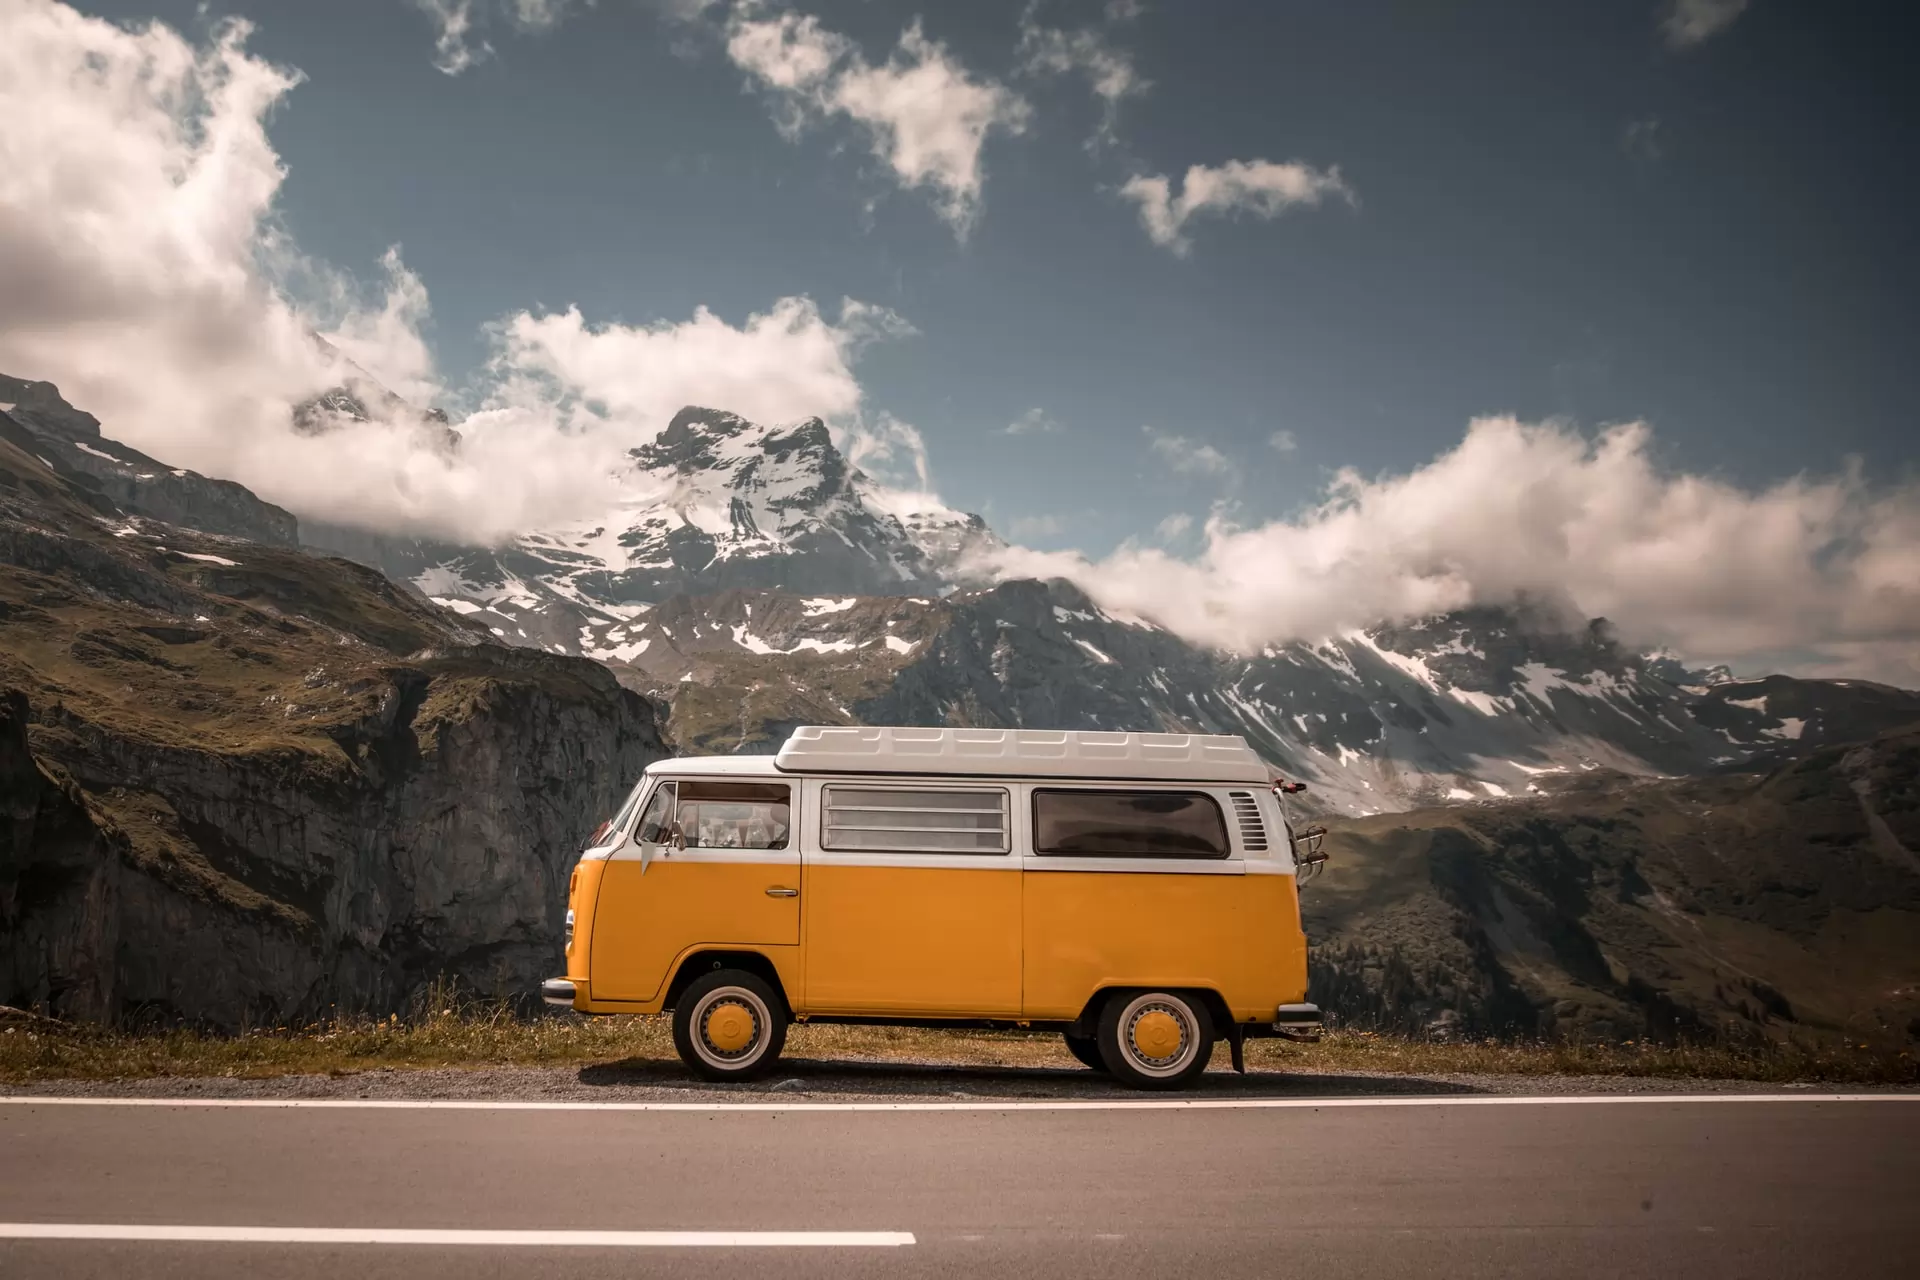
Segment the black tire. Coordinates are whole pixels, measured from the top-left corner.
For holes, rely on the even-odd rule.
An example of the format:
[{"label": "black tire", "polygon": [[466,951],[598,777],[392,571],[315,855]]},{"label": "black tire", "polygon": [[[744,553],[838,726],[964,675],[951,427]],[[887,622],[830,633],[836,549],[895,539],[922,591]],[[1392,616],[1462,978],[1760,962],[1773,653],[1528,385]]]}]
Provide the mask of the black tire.
[{"label": "black tire", "polygon": [[1108,1071],[1099,1051],[1096,1037],[1078,1036],[1070,1032],[1063,1035],[1067,1050],[1081,1063],[1092,1070],[1104,1074]]},{"label": "black tire", "polygon": [[1101,1013],[1096,1041],[1107,1070],[1120,1082],[1139,1089],[1166,1090],[1190,1087],[1207,1068],[1214,1048],[1214,1030],[1205,1003],[1191,996],[1169,991],[1118,992],[1107,1001]]},{"label": "black tire", "polygon": [[742,970],[719,969],[693,981],[677,999],[672,1022],[675,1047],[684,1064],[699,1077],[712,1082],[749,1081],[765,1075],[778,1062],[787,1031],[786,1006],[771,986],[758,976]]}]

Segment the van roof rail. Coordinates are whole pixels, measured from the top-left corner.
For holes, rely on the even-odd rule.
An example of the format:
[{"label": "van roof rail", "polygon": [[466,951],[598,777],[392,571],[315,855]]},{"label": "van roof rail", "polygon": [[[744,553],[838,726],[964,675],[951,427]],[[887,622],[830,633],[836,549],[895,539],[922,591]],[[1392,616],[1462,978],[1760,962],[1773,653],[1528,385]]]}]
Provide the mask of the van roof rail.
[{"label": "van roof rail", "polygon": [[1012,775],[1069,778],[1167,780],[1242,783],[1265,787],[1272,776],[1268,767],[1240,736],[1161,733],[868,726],[799,726],[776,754],[775,767],[788,772],[811,772]]}]

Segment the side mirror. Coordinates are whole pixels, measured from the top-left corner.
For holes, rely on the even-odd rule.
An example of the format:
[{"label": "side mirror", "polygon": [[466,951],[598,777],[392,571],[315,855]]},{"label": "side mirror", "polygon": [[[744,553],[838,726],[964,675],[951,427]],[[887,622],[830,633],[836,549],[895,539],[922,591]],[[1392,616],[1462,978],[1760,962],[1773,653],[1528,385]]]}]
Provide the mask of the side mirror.
[{"label": "side mirror", "polygon": [[686,846],[684,834],[679,822],[672,822],[662,834],[663,839],[658,842],[648,840],[642,837],[637,840],[640,851],[640,874],[644,876],[657,851],[670,847],[677,850],[684,850]]}]

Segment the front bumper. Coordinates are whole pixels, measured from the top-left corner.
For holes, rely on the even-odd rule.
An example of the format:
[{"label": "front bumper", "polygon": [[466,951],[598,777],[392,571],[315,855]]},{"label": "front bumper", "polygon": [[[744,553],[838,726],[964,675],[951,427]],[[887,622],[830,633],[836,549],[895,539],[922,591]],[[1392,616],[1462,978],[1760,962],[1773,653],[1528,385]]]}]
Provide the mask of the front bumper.
[{"label": "front bumper", "polygon": [[1318,1006],[1310,1003],[1292,1003],[1278,1005],[1272,1026],[1274,1035],[1290,1040],[1312,1042],[1320,1039],[1323,1027],[1322,1013]]},{"label": "front bumper", "polygon": [[576,989],[574,981],[562,978],[544,980],[541,989],[542,999],[547,1005],[570,1009],[575,1008]]}]

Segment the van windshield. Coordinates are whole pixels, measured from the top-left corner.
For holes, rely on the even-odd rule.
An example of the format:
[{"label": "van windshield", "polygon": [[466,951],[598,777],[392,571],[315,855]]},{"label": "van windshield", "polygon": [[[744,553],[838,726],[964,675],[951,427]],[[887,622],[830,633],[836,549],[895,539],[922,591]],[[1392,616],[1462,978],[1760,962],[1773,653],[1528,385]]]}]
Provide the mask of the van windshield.
[{"label": "van windshield", "polygon": [[613,817],[602,826],[597,834],[596,842],[615,839],[625,830],[631,821],[647,783],[645,775],[637,782]]}]

